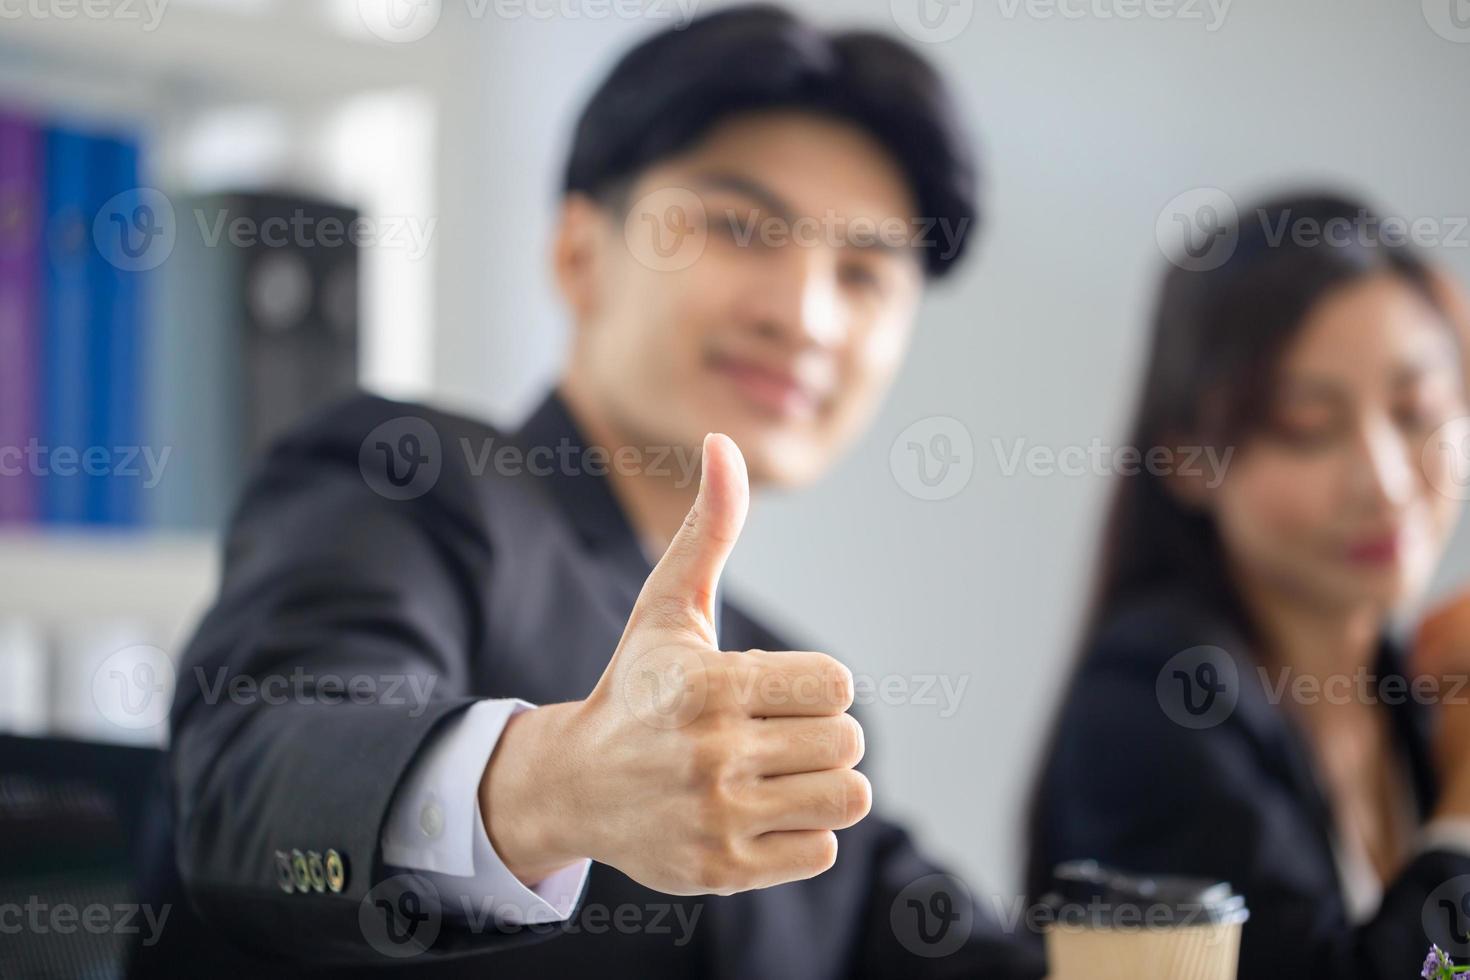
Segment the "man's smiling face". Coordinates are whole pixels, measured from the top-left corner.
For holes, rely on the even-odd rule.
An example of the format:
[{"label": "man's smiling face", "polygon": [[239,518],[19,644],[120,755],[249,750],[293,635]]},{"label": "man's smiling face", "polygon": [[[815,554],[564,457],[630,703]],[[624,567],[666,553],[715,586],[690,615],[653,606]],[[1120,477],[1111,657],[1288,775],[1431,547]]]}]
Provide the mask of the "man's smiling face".
[{"label": "man's smiling face", "polygon": [[634,445],[696,448],[707,431],[725,431],[742,447],[753,482],[790,486],[817,478],[861,431],[878,407],[906,351],[923,285],[922,254],[907,243],[917,231],[915,198],[899,165],[865,131],[841,121],[795,111],[750,113],[725,119],[689,150],[644,170],[624,193],[625,208],[613,210],[575,194],[566,201],[556,249],[556,272],[576,324],[568,374],[620,436]]}]

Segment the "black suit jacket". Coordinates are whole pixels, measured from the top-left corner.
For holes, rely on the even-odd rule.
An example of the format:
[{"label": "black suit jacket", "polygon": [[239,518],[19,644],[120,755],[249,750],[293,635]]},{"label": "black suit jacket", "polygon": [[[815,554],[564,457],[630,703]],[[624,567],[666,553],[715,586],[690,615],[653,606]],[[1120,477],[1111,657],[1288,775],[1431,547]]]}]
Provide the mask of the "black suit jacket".
[{"label": "black suit jacket", "polygon": [[[155,890],[165,895],[180,883],[187,896],[157,949],[141,951],[136,973],[311,972],[378,965],[422,975],[493,977],[792,977],[939,976],[1040,977],[1035,949],[991,924],[980,902],[942,904],[930,887],[945,882],[899,827],[873,816],[841,834],[837,865],[816,879],[729,897],[672,898],[649,891],[608,866],[595,865],[570,929],[470,929],[446,916],[428,949],[398,961],[382,955],[366,940],[360,913],[384,875],[378,841],[397,786],[437,727],[478,699],[513,696],[544,704],[585,697],[599,680],[650,567],[602,477],[581,464],[581,437],[554,395],[511,437],[476,422],[409,404],[361,396],[316,419],[275,446],[231,521],[222,590],[183,659],[172,716],[173,867],[162,861]],[[291,674],[434,678],[433,699],[426,705],[212,697],[220,673],[254,679]],[[726,649],[791,647],[732,605],[722,606],[721,641]],[[514,443],[541,475],[496,462],[495,449]],[[332,851],[342,859],[345,881],[321,875],[316,861]],[[313,874],[292,885],[295,852],[313,861]]]},{"label": "black suit jacket", "polygon": [[[1463,957],[1466,920],[1439,903],[1462,904],[1470,885],[1470,857],[1442,851],[1420,853],[1388,884],[1377,916],[1357,928],[1350,921],[1332,850],[1333,816],[1303,735],[1282,706],[1279,673],[1262,673],[1248,646],[1221,616],[1181,590],[1166,590],[1132,603],[1102,628],[1066,696],[1038,792],[1028,867],[1029,889],[1042,892],[1050,869],[1060,861],[1088,858],[1140,873],[1189,875],[1228,881],[1245,897],[1250,913],[1242,944],[1240,976],[1245,980],[1315,976],[1388,980],[1417,975],[1432,940]],[[1408,694],[1398,651],[1385,641],[1376,670],[1379,703],[1389,712],[1421,820],[1431,811],[1437,790],[1427,751],[1428,708]],[[1212,645],[1228,654],[1229,663],[1199,650]],[[1200,680],[1216,689],[1218,700],[1210,699]],[[1199,671],[1208,658],[1213,675]]]}]

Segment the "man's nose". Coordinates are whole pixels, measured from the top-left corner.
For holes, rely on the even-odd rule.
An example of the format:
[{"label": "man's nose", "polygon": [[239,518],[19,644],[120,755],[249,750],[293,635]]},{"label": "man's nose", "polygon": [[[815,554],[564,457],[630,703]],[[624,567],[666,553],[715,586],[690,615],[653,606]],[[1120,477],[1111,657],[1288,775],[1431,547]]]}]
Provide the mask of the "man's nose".
[{"label": "man's nose", "polygon": [[837,261],[832,249],[795,243],[786,245],[778,262],[772,264],[771,276],[759,299],[759,321],[764,332],[793,346],[836,347],[842,343],[847,333],[847,320],[837,279]]}]

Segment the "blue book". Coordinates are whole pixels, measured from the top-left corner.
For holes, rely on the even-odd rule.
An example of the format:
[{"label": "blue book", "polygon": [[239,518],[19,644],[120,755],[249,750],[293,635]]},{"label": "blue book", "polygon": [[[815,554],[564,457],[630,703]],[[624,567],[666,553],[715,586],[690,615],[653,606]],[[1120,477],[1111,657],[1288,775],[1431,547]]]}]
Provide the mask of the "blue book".
[{"label": "blue book", "polygon": [[92,396],[88,423],[89,445],[105,448],[109,462],[107,473],[87,478],[87,515],[89,522],[119,525],[141,524],[142,494],[150,472],[144,450],[157,454],[157,447],[144,446],[143,419],[143,304],[148,273],[127,260],[140,257],[136,250],[149,247],[145,229],[162,218],[142,213],[147,206],[133,193],[139,186],[139,149],[137,143],[125,138],[96,139],[92,148],[91,196],[94,203],[95,243],[88,269],[93,308],[89,361]]},{"label": "blue book", "polygon": [[89,278],[89,259],[95,252],[91,242],[90,152],[92,143],[88,135],[57,126],[46,131],[44,142],[44,236],[41,308],[42,337],[41,352],[41,452],[37,465],[41,486],[41,515],[47,523],[82,523],[88,518],[87,485],[83,466],[92,420],[89,335],[93,316]]}]

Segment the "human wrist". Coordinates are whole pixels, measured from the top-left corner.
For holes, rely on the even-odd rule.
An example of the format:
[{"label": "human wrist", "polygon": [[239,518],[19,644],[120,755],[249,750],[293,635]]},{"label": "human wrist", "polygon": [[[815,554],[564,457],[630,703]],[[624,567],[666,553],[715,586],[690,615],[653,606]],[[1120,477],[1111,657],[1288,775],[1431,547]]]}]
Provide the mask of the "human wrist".
[{"label": "human wrist", "polygon": [[479,789],[480,809],[491,847],[510,872],[529,887],[584,857],[586,848],[580,846],[578,828],[583,825],[574,809],[575,794],[565,792],[575,781],[575,774],[567,770],[576,753],[569,751],[570,720],[575,713],[576,702],[541,706],[514,715],[507,722],[481,778]]}]

